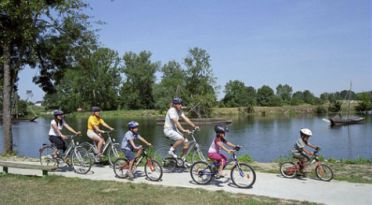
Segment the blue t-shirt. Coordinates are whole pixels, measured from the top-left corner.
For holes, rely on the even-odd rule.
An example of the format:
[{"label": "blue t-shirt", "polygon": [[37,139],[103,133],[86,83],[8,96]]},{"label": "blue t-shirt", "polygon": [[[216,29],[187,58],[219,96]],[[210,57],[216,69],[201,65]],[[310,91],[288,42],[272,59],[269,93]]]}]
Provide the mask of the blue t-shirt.
[{"label": "blue t-shirt", "polygon": [[122,140],[121,147],[121,149],[129,150],[133,150],[133,148],[129,141],[129,140],[133,140],[134,141],[140,137],[140,136],[137,132],[136,134],[129,130],[129,131],[126,132]]}]

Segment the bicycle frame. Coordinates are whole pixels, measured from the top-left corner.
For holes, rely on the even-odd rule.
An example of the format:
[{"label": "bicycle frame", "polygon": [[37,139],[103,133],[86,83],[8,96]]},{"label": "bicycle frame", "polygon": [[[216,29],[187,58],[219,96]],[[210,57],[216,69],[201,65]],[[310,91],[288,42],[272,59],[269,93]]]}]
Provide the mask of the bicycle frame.
[{"label": "bicycle frame", "polygon": [[[105,133],[106,133],[108,137],[105,142],[105,144],[102,150],[102,153],[104,153],[108,148],[110,146],[116,141],[113,139],[112,138],[109,131],[105,131]],[[94,140],[93,144],[96,151],[98,151],[98,148],[95,141]]]}]

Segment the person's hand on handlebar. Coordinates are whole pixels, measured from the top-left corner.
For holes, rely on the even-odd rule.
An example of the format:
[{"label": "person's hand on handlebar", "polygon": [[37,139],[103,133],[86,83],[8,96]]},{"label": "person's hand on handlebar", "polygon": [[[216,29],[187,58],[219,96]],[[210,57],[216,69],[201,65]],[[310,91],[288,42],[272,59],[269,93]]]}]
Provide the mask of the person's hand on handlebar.
[{"label": "person's hand on handlebar", "polygon": [[188,134],[191,134],[191,131],[187,129],[185,129],[184,132]]}]

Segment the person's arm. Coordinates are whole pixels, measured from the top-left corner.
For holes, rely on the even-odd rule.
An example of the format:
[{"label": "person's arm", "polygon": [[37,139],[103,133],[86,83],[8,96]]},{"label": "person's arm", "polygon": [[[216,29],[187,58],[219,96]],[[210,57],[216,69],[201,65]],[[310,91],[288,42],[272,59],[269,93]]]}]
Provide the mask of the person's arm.
[{"label": "person's arm", "polygon": [[76,135],[80,135],[82,133],[80,131],[76,131],[70,126],[65,122],[64,125],[68,130]]},{"label": "person's arm", "polygon": [[134,142],[133,139],[129,139],[131,140],[128,140],[132,147],[136,150],[140,149],[142,147],[137,147]]},{"label": "person's arm", "polygon": [[183,114],[183,115],[180,116],[185,120],[186,124],[187,123],[194,128],[200,128],[194,124],[188,117]]},{"label": "person's arm", "polygon": [[179,122],[179,121],[174,118],[171,119],[176,126],[181,132],[185,132],[189,133],[191,132],[187,129],[184,129]]},{"label": "person's arm", "polygon": [[150,143],[142,137],[140,136],[137,138],[148,146],[152,146],[152,144]]},{"label": "person's arm", "polygon": [[226,144],[231,147],[234,148],[237,146],[235,145],[230,142],[226,141]]},{"label": "person's arm", "polygon": [[62,134],[62,133],[58,128],[57,124],[51,124],[52,127],[56,134],[57,134],[63,138],[61,139],[67,140],[68,138],[68,137]]},{"label": "person's arm", "polygon": [[221,141],[218,141],[216,144],[221,148],[227,152],[231,154],[233,151],[234,150],[228,149],[227,149]]},{"label": "person's arm", "polygon": [[319,149],[319,147],[315,145],[309,143],[306,145],[314,149],[315,150]]},{"label": "person's arm", "polygon": [[112,131],[115,129],[111,127],[103,121],[102,124],[103,126],[111,130]]}]

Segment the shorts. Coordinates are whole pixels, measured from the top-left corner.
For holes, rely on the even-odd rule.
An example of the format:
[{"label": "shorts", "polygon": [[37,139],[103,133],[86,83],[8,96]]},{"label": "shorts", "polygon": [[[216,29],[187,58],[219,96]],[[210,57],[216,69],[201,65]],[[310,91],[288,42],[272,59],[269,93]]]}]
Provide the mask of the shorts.
[{"label": "shorts", "polygon": [[88,130],[87,132],[87,136],[91,139],[93,140],[99,138],[97,139],[101,138],[97,133],[92,130]]},{"label": "shorts", "polygon": [[63,150],[64,153],[66,150],[66,144],[62,138],[63,137],[51,135],[49,137],[49,141],[55,145],[57,149],[62,150]]},{"label": "shorts", "polygon": [[184,138],[182,134],[174,130],[170,129],[164,129],[164,133],[166,137],[170,138],[172,140],[176,141],[180,140],[184,140]]},{"label": "shorts", "polygon": [[124,153],[126,158],[130,161],[134,160],[135,158],[135,154],[132,150],[122,149],[122,150]]},{"label": "shorts", "polygon": [[224,154],[213,152],[215,153],[208,153],[208,158],[211,158],[209,159],[214,160],[224,165],[226,164],[227,158]]},{"label": "shorts", "polygon": [[305,154],[301,152],[292,152],[293,157],[300,160],[307,159],[309,162],[310,158],[310,157]]}]

